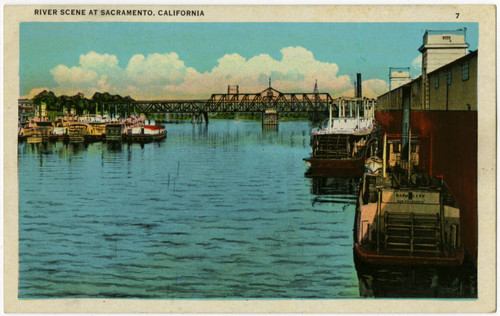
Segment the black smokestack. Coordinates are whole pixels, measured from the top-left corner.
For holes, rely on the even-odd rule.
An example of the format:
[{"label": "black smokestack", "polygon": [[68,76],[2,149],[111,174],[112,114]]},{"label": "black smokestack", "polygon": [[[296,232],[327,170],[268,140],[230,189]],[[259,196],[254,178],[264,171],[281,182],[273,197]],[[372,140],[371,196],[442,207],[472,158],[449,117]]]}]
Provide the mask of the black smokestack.
[{"label": "black smokestack", "polygon": [[357,98],[361,98],[362,96],[362,88],[361,73],[357,73],[356,86],[356,90],[355,97]]},{"label": "black smokestack", "polygon": [[401,153],[401,161],[409,161],[410,157],[409,156],[408,148],[410,141],[409,133],[410,125],[411,98],[411,87],[407,85],[402,88],[402,128],[402,137],[401,142],[402,140]]}]

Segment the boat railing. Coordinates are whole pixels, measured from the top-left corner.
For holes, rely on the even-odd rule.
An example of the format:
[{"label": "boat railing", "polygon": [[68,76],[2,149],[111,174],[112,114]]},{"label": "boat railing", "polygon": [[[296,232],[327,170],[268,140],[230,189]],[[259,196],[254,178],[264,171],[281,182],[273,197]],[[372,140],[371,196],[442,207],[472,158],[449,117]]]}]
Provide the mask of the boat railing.
[{"label": "boat railing", "polygon": [[358,118],[352,117],[354,118],[337,118],[332,120],[330,126],[328,130],[342,131],[349,132],[353,132],[359,130],[363,130],[368,129],[373,126],[373,120],[370,118]]}]

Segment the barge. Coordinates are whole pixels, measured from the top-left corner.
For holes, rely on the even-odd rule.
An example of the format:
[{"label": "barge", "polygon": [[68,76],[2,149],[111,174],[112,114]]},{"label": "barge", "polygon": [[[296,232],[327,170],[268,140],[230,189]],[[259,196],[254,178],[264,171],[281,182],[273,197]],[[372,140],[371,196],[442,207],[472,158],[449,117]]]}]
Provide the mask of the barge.
[{"label": "barge", "polygon": [[323,173],[328,170],[330,174],[334,174],[337,176],[362,176],[363,172],[364,163],[367,157],[374,155],[378,150],[378,143],[380,136],[379,129],[374,120],[374,114],[375,100],[364,98],[340,98],[336,109],[333,109],[333,105],[330,106],[329,116],[327,126],[316,131],[311,132],[310,144],[312,149],[311,157],[304,159],[311,167],[308,173],[314,175],[317,171]]},{"label": "barge", "polygon": [[[464,259],[464,249],[461,245],[460,236],[460,211],[454,198],[443,179],[432,177],[418,168],[418,138],[410,136],[406,146],[391,140],[389,159],[386,159],[386,140],[384,136],[383,168],[374,173],[364,173],[357,202],[354,226],[354,255],[356,263],[383,265],[411,265],[458,266],[462,264]],[[388,160],[390,169],[386,172]]]}]

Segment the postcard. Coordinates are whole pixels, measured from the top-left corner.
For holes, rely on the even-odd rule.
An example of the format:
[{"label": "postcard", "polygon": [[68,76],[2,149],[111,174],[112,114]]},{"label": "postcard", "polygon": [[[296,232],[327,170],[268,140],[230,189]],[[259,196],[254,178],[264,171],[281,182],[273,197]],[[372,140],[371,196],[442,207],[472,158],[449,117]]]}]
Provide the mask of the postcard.
[{"label": "postcard", "polygon": [[5,7],[4,78],[4,167],[5,312],[126,313],[287,313],[490,312],[496,310],[495,140],[496,118],[495,6],[229,6],[11,5]]}]

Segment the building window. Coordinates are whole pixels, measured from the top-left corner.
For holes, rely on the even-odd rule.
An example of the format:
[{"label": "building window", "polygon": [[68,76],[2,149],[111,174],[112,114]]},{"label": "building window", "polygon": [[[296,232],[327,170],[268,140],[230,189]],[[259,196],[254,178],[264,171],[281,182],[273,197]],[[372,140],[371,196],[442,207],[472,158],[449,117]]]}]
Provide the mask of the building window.
[{"label": "building window", "polygon": [[438,89],[439,85],[439,76],[437,73],[434,78],[434,88],[437,89]]},{"label": "building window", "polygon": [[462,65],[462,80],[465,81],[469,79],[469,65],[468,61],[465,61]]},{"label": "building window", "polygon": [[451,70],[448,70],[446,73],[446,81],[447,85],[451,85],[452,81],[452,75]]}]

